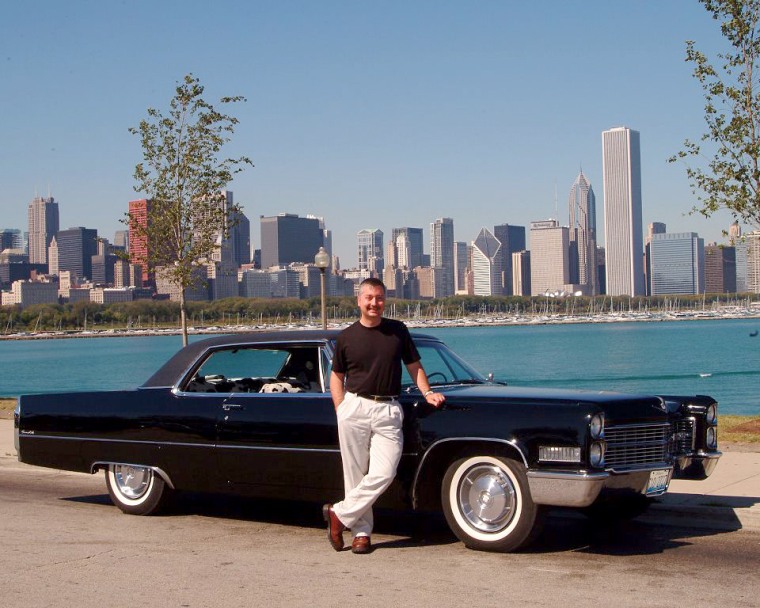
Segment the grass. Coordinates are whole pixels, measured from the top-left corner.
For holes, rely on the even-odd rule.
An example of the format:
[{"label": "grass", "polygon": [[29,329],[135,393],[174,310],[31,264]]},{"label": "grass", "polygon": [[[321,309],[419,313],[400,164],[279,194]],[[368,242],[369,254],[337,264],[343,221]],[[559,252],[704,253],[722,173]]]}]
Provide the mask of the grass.
[{"label": "grass", "polygon": [[719,433],[718,431],[719,447],[722,442],[735,443],[745,443],[760,444],[760,417],[731,415],[719,415]]},{"label": "grass", "polygon": [[[743,443],[760,444],[760,417],[731,415],[721,415],[719,418],[719,443]],[[0,417],[10,417],[16,405],[16,398],[4,398],[0,397]]]}]

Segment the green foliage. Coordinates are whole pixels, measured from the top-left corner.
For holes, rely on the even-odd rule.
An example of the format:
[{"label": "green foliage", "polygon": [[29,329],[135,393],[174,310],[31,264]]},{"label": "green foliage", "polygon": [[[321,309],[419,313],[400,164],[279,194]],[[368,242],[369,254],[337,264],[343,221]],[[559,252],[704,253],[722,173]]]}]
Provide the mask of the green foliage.
[{"label": "green foliage", "polygon": [[[560,298],[509,296],[457,296],[438,300],[414,301],[389,299],[386,308],[387,315],[404,320],[427,319],[458,319],[469,317],[473,320],[494,315],[517,315],[527,317],[584,315],[598,313],[635,311],[668,312],[710,310],[715,304],[728,305],[729,298],[725,293],[693,296],[657,296],[647,297],[609,296]],[[84,330],[160,329],[165,328],[175,330],[180,324],[181,312],[179,303],[166,300],[137,300],[130,302],[100,304],[89,302],[32,305],[22,309],[17,306],[0,308],[0,334],[51,331],[73,332]],[[321,310],[319,297],[306,300],[274,298],[228,298],[220,300],[201,302],[187,302],[187,314],[194,327],[238,325],[255,326],[262,324],[315,323],[320,319]],[[353,322],[358,316],[355,297],[331,297],[325,302],[330,322]],[[757,301],[757,294],[746,294],[739,299],[734,293],[730,298],[731,304],[746,306]]]},{"label": "green foliage", "polygon": [[754,71],[760,55],[760,40],[758,36],[758,20],[760,16],[760,0],[700,0],[716,21],[720,21],[722,34],[730,46],[729,51],[717,55],[721,63],[716,67],[705,54],[697,50],[695,41],[687,41],[686,61],[694,65],[693,74],[702,86],[705,102],[705,120],[707,129],[698,143],[688,140],[684,141],[684,149],[669,159],[670,162],[691,159],[703,165],[686,164],[686,169],[691,185],[699,203],[693,210],[707,217],[720,209],[728,209],[735,218],[760,227],[760,96]]},{"label": "green foliage", "polygon": [[[166,115],[153,108],[148,108],[148,117],[140,122],[139,127],[130,129],[131,134],[139,136],[143,152],[143,162],[137,164],[134,174],[136,182],[135,189],[150,201],[147,223],[128,214],[125,222],[136,235],[147,242],[148,259],[144,261],[151,270],[159,269],[162,277],[181,289],[181,309],[184,313],[184,291],[204,280],[205,274],[198,269],[208,263],[219,248],[220,238],[228,235],[232,219],[241,211],[237,205],[228,205],[222,190],[232,181],[233,176],[253,164],[247,157],[219,159],[219,154],[234,132],[238,119],[219,111],[202,98],[204,88],[198,79],[189,73],[177,87]],[[222,97],[220,105],[245,101],[242,97]]]}]

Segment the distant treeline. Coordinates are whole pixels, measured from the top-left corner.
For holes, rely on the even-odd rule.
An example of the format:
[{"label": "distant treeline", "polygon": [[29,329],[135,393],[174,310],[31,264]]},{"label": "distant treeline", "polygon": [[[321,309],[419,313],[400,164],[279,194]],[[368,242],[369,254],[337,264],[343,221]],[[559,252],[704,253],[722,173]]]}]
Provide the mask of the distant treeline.
[{"label": "distant treeline", "polygon": [[[408,320],[419,319],[453,319],[476,315],[580,315],[616,312],[667,312],[709,310],[719,305],[748,306],[760,298],[759,294],[727,295],[710,294],[695,296],[612,297],[608,296],[585,297],[459,296],[434,300],[414,301],[388,299],[385,315]],[[179,325],[179,304],[164,300],[138,300],[130,302],[105,304],[87,303],[31,305],[23,308],[17,306],[0,308],[0,333],[15,333],[25,331],[65,331],[88,329],[174,327]],[[301,299],[227,298],[222,300],[188,303],[190,326],[205,327],[212,325],[253,325],[267,323],[318,323],[321,318],[320,298]],[[356,319],[358,312],[355,299],[349,297],[331,298],[326,301],[327,317],[330,322]]]}]

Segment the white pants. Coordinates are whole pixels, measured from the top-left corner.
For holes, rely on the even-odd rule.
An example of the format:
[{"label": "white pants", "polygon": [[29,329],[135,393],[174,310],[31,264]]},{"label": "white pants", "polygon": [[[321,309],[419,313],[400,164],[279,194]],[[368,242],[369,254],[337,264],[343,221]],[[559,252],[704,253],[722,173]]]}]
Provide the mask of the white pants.
[{"label": "white pants", "polygon": [[398,401],[378,402],[358,396],[347,392],[337,411],[339,439],[344,475],[345,499],[333,506],[334,512],[344,525],[351,530],[354,536],[370,535],[373,527],[372,505],[389,486],[394,479],[403,448],[403,435],[402,431],[403,411]]}]

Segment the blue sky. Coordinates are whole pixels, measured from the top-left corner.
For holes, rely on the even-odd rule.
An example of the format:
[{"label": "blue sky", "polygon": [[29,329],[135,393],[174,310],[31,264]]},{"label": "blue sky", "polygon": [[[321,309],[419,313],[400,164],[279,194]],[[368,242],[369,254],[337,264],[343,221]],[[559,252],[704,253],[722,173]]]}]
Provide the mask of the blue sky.
[{"label": "blue sky", "polygon": [[229,185],[251,220],[253,245],[260,245],[258,216],[285,212],[324,215],[343,268],[356,264],[355,233],[364,228],[423,227],[429,240],[429,223],[438,217],[454,217],[456,240],[473,241],[481,227],[504,223],[521,225],[555,216],[555,191],[560,220],[567,224],[567,196],[581,166],[596,192],[600,233],[603,229],[601,131],[625,125],[641,133],[643,222],[665,221],[670,231],[696,231],[708,241],[718,240],[732,219],[724,212],[710,219],[686,215],[695,203],[683,166],[665,162],[687,138],[698,139],[704,130],[702,93],[684,59],[687,38],[712,57],[724,48],[718,25],[696,0],[472,1],[225,1],[37,1],[5,3],[0,16],[0,227],[26,229],[26,207],[34,195],[52,194],[60,204],[61,228],[84,225],[111,239],[134,193],[132,172],[142,157],[138,139],[127,131],[145,117],[147,107],[167,108],[176,82],[190,71],[202,79],[209,102],[227,95],[244,95],[248,101],[231,109],[241,122],[226,153],[251,157],[255,165]]}]

